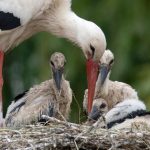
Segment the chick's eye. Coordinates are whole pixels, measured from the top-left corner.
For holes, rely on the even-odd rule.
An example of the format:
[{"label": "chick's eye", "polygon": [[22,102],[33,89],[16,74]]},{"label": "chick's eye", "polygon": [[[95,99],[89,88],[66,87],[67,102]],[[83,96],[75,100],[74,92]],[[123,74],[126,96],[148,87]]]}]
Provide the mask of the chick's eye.
[{"label": "chick's eye", "polygon": [[106,107],[106,104],[104,103],[103,102],[100,106],[101,109]]},{"label": "chick's eye", "polygon": [[110,61],[110,65],[114,63],[114,59]]},{"label": "chick's eye", "polygon": [[50,62],[53,67],[54,65],[54,64],[51,60]]},{"label": "chick's eye", "polygon": [[93,47],[90,43],[90,48],[92,52],[92,56],[94,56],[95,50],[94,45]]}]

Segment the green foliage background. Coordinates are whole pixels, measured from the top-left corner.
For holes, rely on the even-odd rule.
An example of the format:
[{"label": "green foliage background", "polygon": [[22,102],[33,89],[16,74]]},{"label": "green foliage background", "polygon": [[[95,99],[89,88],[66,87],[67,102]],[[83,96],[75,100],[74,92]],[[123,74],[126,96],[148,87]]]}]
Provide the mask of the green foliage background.
[{"label": "green foliage background", "polygon": [[[140,98],[146,102],[148,108],[150,108],[150,30],[149,32],[150,24],[150,1],[148,0],[101,0],[73,0],[72,8],[78,15],[86,19],[94,22],[101,27],[105,34],[107,39],[107,48],[113,51],[115,56],[115,64],[112,71],[111,79],[125,82],[132,85],[138,92]],[[22,92],[32,86],[50,78],[50,69],[48,61],[51,54],[55,51],[59,51],[64,53],[68,62],[66,66],[66,77],[70,82],[75,95],[76,99],[79,103],[82,109],[82,103],[84,92],[87,86],[86,81],[85,59],[80,49],[64,39],[60,39],[53,36],[47,33],[39,33],[23,43],[14,50],[7,54],[5,58],[4,71],[4,91],[3,89],[5,104],[5,112],[7,107],[16,95]],[[79,121],[79,111],[78,106],[74,99],[72,106],[72,112],[70,118],[73,121]],[[85,117],[81,112],[81,120]]]}]

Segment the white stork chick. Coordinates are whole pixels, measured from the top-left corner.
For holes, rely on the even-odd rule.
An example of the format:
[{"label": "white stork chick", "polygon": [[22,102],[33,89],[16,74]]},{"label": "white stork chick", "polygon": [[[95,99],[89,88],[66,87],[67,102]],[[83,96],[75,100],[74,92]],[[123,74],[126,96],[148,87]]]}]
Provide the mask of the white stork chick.
[{"label": "white stork chick", "polygon": [[[116,81],[111,81],[109,78],[114,61],[114,57],[113,53],[109,50],[105,50],[105,51],[101,59],[100,60],[100,64],[99,75],[96,84],[95,95],[95,99],[104,99],[107,103],[108,110],[112,109],[115,105],[127,99],[139,99],[136,91],[129,85],[125,83]],[[87,91],[86,89],[83,102],[83,107],[87,112],[87,93],[88,89]]]},{"label": "white stork chick", "polygon": [[4,52],[6,52],[19,44],[23,41],[30,37],[34,34],[38,32],[45,31],[53,34],[59,37],[66,38],[75,43],[81,48],[85,56],[88,61],[87,66],[88,81],[89,93],[88,108],[91,109],[92,105],[92,101],[94,94],[97,72],[98,62],[103,53],[106,48],[106,41],[105,36],[101,29],[97,25],[92,22],[83,19],[77,16],[71,9],[71,0],[13,0],[0,0],[0,125],[2,121],[2,86],[3,84],[2,71]]},{"label": "white stork chick", "polygon": [[72,90],[71,90],[69,82],[65,80],[64,76],[63,75],[64,70],[64,66],[66,62],[64,55],[61,53],[56,52],[51,56],[50,61],[51,69],[52,67],[53,78],[31,88],[26,92],[25,93],[18,96],[11,104],[8,108],[6,116],[5,123],[7,127],[18,127],[26,124],[30,124],[35,123],[41,120],[41,116],[43,115],[47,115],[51,117],[55,117],[61,120],[65,119],[69,119],[68,118],[70,110],[70,106],[72,101]]},{"label": "white stork chick", "polygon": [[[105,121],[101,118],[101,123],[100,121],[99,127],[103,127],[107,126],[107,128],[119,129],[124,128],[131,128],[132,123],[140,121],[139,122],[145,121],[144,120],[144,116],[148,117],[149,114],[149,120],[150,118],[150,113],[146,111],[146,107],[144,103],[142,101],[134,99],[127,99],[124,101],[119,103],[110,110],[109,111],[105,116],[104,114],[105,120]],[[102,112],[103,109],[105,113],[106,112],[108,112],[104,110],[107,109],[107,105],[106,105],[102,108],[101,109],[102,103],[102,101],[98,100],[93,100],[96,102],[93,102],[92,111],[89,116],[89,121],[97,121],[101,116]],[[146,120],[145,122],[147,122]],[[150,126],[150,123],[149,124]]]},{"label": "white stork chick", "polygon": [[97,98],[99,99],[94,99],[91,111],[89,114],[88,118],[88,122],[94,122],[98,120],[98,118],[99,118],[104,115],[108,112],[108,106],[107,102],[103,99],[101,98]]}]

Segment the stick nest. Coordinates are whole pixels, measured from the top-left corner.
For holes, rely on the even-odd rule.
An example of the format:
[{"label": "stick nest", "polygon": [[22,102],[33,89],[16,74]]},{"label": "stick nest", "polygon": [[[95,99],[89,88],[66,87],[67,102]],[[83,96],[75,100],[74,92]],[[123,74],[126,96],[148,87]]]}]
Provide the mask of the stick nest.
[{"label": "stick nest", "polygon": [[19,149],[32,150],[39,149],[37,150],[49,149],[68,150],[73,149],[80,150],[78,149],[85,150],[83,149],[94,150],[109,150],[107,149],[116,150],[124,150],[122,149],[133,150],[150,149],[150,128],[145,125],[140,126],[135,124],[129,129],[117,130],[113,130],[101,129],[95,126],[80,125],[58,120],[54,118],[47,118],[50,120],[44,125],[39,124],[35,125],[29,125],[17,130],[4,128],[0,128],[0,150],[7,150],[5,149],[15,150]]}]

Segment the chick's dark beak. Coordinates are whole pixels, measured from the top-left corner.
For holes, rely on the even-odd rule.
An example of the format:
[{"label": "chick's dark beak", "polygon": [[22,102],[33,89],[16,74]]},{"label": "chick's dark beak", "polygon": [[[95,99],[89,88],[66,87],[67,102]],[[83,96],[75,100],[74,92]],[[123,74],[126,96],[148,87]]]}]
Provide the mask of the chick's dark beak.
[{"label": "chick's dark beak", "polygon": [[97,121],[98,119],[101,115],[100,109],[96,106],[93,106],[92,109],[91,113],[89,113],[88,119],[91,120]]},{"label": "chick's dark beak", "polygon": [[63,68],[57,69],[53,68],[52,71],[53,69],[53,76],[56,86],[58,90],[59,92],[61,88],[61,84],[63,72]]},{"label": "chick's dark beak", "polygon": [[99,73],[100,77],[101,85],[103,85],[105,81],[110,70],[110,69],[109,65],[103,64],[100,66],[100,69]]}]

